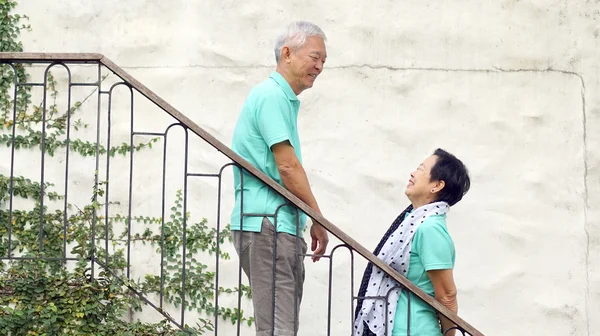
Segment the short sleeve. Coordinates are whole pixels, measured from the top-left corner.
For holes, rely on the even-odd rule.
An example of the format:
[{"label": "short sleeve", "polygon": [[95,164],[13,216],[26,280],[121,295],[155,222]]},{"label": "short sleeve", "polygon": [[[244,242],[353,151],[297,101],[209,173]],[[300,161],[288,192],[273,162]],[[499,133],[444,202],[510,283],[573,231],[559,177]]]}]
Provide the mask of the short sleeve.
[{"label": "short sleeve", "polygon": [[433,270],[452,269],[454,265],[454,257],[455,251],[453,241],[448,233],[442,225],[435,223],[424,223],[425,225],[421,224],[416,234],[418,237],[417,252],[424,269],[427,271]]},{"label": "short sleeve", "polygon": [[260,134],[270,148],[275,144],[291,139],[291,136],[289,126],[286,120],[286,114],[289,110],[288,103],[285,97],[280,97],[274,94],[270,94],[260,98],[257,102],[256,111],[256,122],[257,128]]}]

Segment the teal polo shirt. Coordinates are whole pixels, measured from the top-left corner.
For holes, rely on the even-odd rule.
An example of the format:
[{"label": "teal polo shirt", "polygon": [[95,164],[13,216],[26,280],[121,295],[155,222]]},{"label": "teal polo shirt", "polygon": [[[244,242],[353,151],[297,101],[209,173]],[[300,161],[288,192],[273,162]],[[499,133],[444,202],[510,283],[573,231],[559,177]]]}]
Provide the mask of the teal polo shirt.
[{"label": "teal polo shirt", "polygon": [[[410,255],[410,264],[407,279],[431,296],[435,297],[434,288],[427,272],[431,270],[453,269],[455,264],[455,247],[452,239],[448,232],[446,224],[446,215],[430,215],[418,228],[413,237]],[[410,304],[410,327],[411,335],[428,336],[442,336],[436,311],[426,303],[411,293]],[[408,299],[406,291],[399,297],[395,315],[394,328],[391,336],[407,336],[408,312]]]},{"label": "teal polo shirt", "polygon": [[[243,106],[234,131],[232,143],[232,150],[280,184],[283,185],[271,148],[275,144],[288,140],[294,148],[297,158],[302,164],[301,149],[297,125],[297,121],[300,102],[290,86],[280,73],[274,71],[268,79],[259,84],[252,89]],[[298,223],[298,235],[302,235],[306,220],[306,214],[296,208],[262,182],[244,170],[243,177],[243,210],[242,206],[242,180],[240,176],[240,170],[236,167],[234,171],[235,204],[232,212],[230,225],[232,230],[240,230],[241,223],[244,231],[260,232],[263,215],[267,214],[274,215],[277,210],[277,217],[269,217],[272,223],[276,222],[277,232],[284,232],[294,235]]]}]

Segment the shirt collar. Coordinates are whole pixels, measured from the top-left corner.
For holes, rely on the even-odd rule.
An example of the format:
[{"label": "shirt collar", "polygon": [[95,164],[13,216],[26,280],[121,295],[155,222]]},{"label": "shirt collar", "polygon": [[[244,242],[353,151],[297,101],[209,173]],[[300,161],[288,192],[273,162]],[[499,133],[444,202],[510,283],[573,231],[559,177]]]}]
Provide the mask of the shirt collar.
[{"label": "shirt collar", "polygon": [[289,100],[296,100],[297,102],[298,98],[297,95],[293,92],[292,88],[282,75],[276,71],[273,71],[270,76],[284,92]]}]

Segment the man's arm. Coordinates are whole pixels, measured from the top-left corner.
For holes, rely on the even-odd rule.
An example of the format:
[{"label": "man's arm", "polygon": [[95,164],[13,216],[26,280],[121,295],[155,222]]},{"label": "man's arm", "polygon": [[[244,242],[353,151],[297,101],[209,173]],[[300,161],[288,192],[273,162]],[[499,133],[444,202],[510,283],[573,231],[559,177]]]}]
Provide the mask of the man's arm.
[{"label": "man's arm", "polygon": [[[321,211],[313,194],[305,171],[297,157],[293,147],[287,140],[276,144],[272,146],[272,150],[283,184],[288,190],[322,216]],[[325,253],[328,242],[328,238],[327,231],[321,225],[313,222],[311,229],[311,235],[312,239],[311,250],[317,255],[321,255]],[[313,257],[313,261],[318,261],[320,257]]]},{"label": "man's arm", "polygon": [[[454,281],[452,269],[445,269],[443,270],[433,270],[427,271],[429,277],[433,285],[435,294],[435,299],[451,311],[458,314],[457,291]],[[439,315],[442,327],[442,331],[445,332],[450,328],[457,326],[442,315]],[[445,336],[455,336],[455,329],[443,334]]]}]

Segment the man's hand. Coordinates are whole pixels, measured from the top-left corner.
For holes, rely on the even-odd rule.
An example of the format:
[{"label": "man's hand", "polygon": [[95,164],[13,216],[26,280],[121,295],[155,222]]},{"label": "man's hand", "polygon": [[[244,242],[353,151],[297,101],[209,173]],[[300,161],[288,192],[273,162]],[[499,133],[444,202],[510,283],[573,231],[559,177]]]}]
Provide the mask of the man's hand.
[{"label": "man's hand", "polygon": [[316,256],[312,256],[313,262],[319,261],[320,259],[319,255],[323,255],[326,251],[326,249],[329,240],[328,236],[328,232],[319,224],[313,221],[313,223],[310,230],[310,234],[312,238],[311,251],[313,251]]},{"label": "man's hand", "polygon": [[[292,193],[299,198],[319,214],[321,214],[319,207],[313,194],[305,172],[295,153],[294,149],[288,141],[285,141],[272,146],[272,150],[283,185]],[[328,242],[328,233],[321,225],[313,221],[310,231],[312,239],[311,250],[316,255],[312,257],[314,263],[325,253]]]}]

